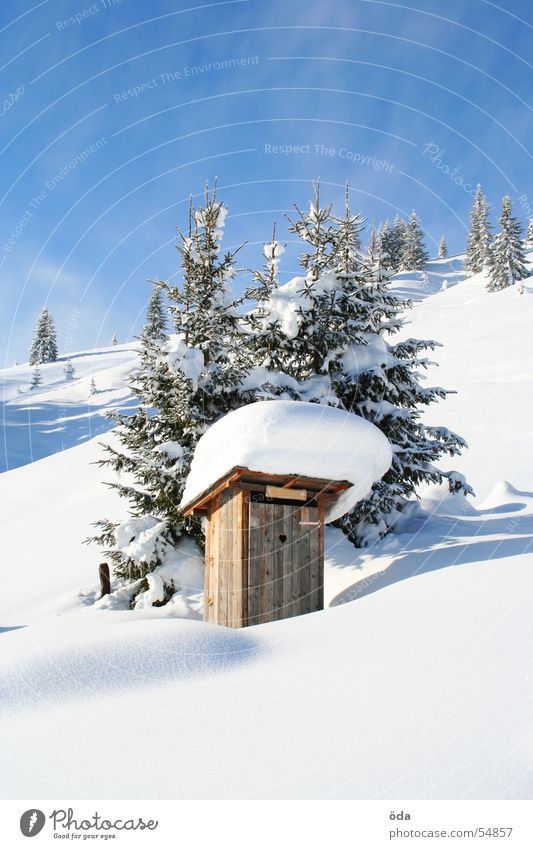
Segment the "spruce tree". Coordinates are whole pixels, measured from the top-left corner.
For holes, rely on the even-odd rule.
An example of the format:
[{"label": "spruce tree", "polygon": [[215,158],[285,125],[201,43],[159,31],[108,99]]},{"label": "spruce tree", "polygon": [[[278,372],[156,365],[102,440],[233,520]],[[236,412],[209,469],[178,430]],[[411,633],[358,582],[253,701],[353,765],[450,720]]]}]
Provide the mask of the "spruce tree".
[{"label": "spruce tree", "polygon": [[392,260],[391,266],[394,271],[399,271],[402,264],[402,259],[406,244],[408,231],[408,225],[397,212],[394,219],[392,230],[391,261]]},{"label": "spruce tree", "polygon": [[150,299],[147,307],[146,320],[142,333],[142,338],[159,339],[165,339],[167,332],[167,317],[163,303],[161,287],[157,282],[154,282]]},{"label": "spruce tree", "polygon": [[422,270],[425,263],[430,259],[424,244],[424,234],[419,222],[416,212],[413,210],[409,220],[405,228],[405,236],[401,258],[401,268],[405,270]]},{"label": "spruce tree", "polygon": [[[430,364],[425,353],[434,348],[435,343],[412,339],[393,345],[388,340],[391,334],[398,332],[404,324],[403,312],[411,303],[399,299],[389,288],[388,280],[371,268],[357,269],[347,261],[350,252],[338,251],[335,268],[338,289],[337,299],[343,312],[342,323],[346,329],[343,341],[330,351],[328,362],[330,381],[329,403],[335,403],[370,420],[381,429],[393,445],[393,464],[383,479],[374,486],[371,494],[338,523],[356,545],[367,545],[390,530],[420,483],[448,479],[450,490],[471,492],[469,485],[455,472],[443,473],[433,463],[445,454],[456,455],[466,444],[458,435],[444,428],[425,428],[420,420],[420,410],[434,401],[445,397],[447,392],[440,388],[422,386],[420,372]],[[339,221],[339,238],[343,244],[349,237],[349,230]],[[350,211],[346,206],[345,221],[350,220]]]},{"label": "spruce tree", "polygon": [[68,358],[63,371],[67,381],[71,381],[74,378],[75,370],[71,362],[70,358]]},{"label": "spruce tree", "polygon": [[34,365],[38,363],[45,363],[57,360],[58,352],[56,337],[56,333],[53,319],[48,309],[44,307],[38,319],[30,351],[29,364]]},{"label": "spruce tree", "polygon": [[[194,449],[200,437],[210,425],[227,412],[253,400],[253,392],[243,386],[247,373],[245,334],[239,312],[245,298],[234,299],[230,287],[235,271],[236,250],[222,253],[220,245],[227,210],[206,187],[203,205],[198,209],[190,209],[188,233],[180,231],[178,245],[182,274],[179,284],[158,281],[149,306],[149,316],[141,337],[139,364],[130,387],[139,400],[139,409],[132,415],[114,415],[121,445],[116,449],[108,446],[102,465],[127,474],[126,478],[111,484],[129,503],[131,518],[118,525],[106,518],[95,524],[99,532],[94,539],[114,562],[116,575],[129,581],[138,581],[158,567],[185,532],[202,541],[202,529],[197,520],[185,519],[179,508]],[[176,332],[172,337],[166,337],[161,309],[161,293],[167,297]],[[141,582],[135,589],[135,594],[144,588]],[[173,586],[164,591],[172,594]]]},{"label": "spruce tree", "polygon": [[489,291],[501,290],[528,276],[529,273],[525,265],[525,258],[522,240],[522,231],[520,223],[517,218],[512,215],[512,206],[510,196],[505,196],[502,201],[502,211],[499,219],[500,231],[495,238],[490,257],[489,276],[487,287]]},{"label": "spruce tree", "polygon": [[118,345],[118,341],[117,334],[115,333],[113,333],[112,340],[112,345],[114,346]]},{"label": "spruce tree", "polygon": [[89,395],[92,396],[96,394],[98,392],[94,376],[91,376],[91,378],[89,388]]},{"label": "spruce tree", "polygon": [[376,269],[381,270],[384,268],[383,261],[383,226],[380,221],[378,227],[376,237],[376,250],[377,254],[376,259],[376,263],[375,265]]},{"label": "spruce tree", "polygon": [[[358,251],[362,218],[350,212],[347,195],[344,216],[336,218],[329,207],[322,208],[320,240],[330,248],[319,253],[325,260],[316,279],[309,280],[309,273],[295,278],[283,286],[271,290],[254,313],[259,316],[263,337],[269,333],[269,323],[276,348],[275,373],[269,387],[274,394],[286,395],[288,379],[292,379],[290,397],[342,407],[368,419],[378,426],[394,445],[394,462],[386,476],[373,487],[372,494],[338,523],[356,545],[367,545],[390,530],[420,483],[448,479],[451,489],[467,492],[470,488],[456,472],[441,472],[434,463],[445,454],[455,455],[466,445],[460,437],[444,428],[425,428],[420,419],[420,410],[433,401],[446,396],[446,390],[422,386],[420,372],[430,364],[425,353],[437,343],[409,339],[393,346],[388,338],[402,328],[404,311],[409,304],[400,300],[389,288],[388,281],[379,270],[361,263]],[[272,362],[270,355],[266,356],[264,346],[258,346],[259,364],[268,370]],[[280,323],[279,302],[284,304],[284,321]],[[287,321],[286,308],[292,303],[292,317]],[[293,226],[293,232],[306,233],[305,228]],[[279,381],[279,371],[286,377]]]},{"label": "spruce tree", "polygon": [[[291,340],[281,325],[280,316],[273,316],[272,309],[279,296],[279,286],[278,273],[281,257],[285,250],[285,246],[276,240],[276,226],[274,223],[271,241],[263,245],[264,264],[262,269],[253,272],[252,284],[246,291],[246,298],[257,303],[255,307],[244,317],[244,326],[249,329],[247,344],[247,355],[251,368],[250,382],[256,384],[258,397],[266,398],[277,395],[281,390],[294,398],[298,397],[293,378],[285,374],[283,369],[287,360],[291,354]],[[266,376],[263,370],[269,370]]]},{"label": "spruce tree", "polygon": [[385,270],[394,271],[395,245],[395,235],[388,219],[381,225],[380,223],[379,236],[379,246],[380,262],[379,267]]},{"label": "spruce tree", "polygon": [[480,185],[478,183],[475,198],[471,213],[469,234],[468,235],[465,262],[465,268],[467,276],[471,276],[480,272],[488,267],[490,260],[491,242],[492,238],[489,220],[489,212],[488,205]]},{"label": "spruce tree", "polygon": [[438,257],[441,258],[447,258],[448,254],[447,244],[444,235],[440,239],[439,243],[438,252]]},{"label": "spruce tree", "polygon": [[378,235],[376,229],[375,221],[372,220],[370,237],[369,241],[368,252],[368,259],[371,267],[376,267],[378,263]]},{"label": "spruce tree", "polygon": [[30,385],[30,390],[37,388],[42,385],[43,381],[40,369],[40,365],[38,361],[34,366],[34,368],[32,373],[32,377]]}]

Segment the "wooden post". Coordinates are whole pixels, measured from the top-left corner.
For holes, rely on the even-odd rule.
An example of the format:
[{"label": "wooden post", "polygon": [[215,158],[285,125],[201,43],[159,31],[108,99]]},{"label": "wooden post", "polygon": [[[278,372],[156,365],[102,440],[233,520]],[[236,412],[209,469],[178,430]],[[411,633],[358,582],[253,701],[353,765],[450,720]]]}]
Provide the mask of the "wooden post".
[{"label": "wooden post", "polygon": [[103,597],[111,592],[110,573],[108,564],[104,562],[99,565],[99,576],[101,588],[101,597]]}]

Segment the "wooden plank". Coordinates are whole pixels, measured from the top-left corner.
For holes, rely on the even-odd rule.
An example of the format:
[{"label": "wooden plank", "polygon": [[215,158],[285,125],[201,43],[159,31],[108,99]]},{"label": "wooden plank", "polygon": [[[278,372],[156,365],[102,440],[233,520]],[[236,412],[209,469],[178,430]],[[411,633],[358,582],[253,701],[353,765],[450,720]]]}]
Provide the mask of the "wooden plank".
[{"label": "wooden plank", "polygon": [[248,568],[248,625],[254,625],[259,623],[259,579],[262,536],[261,532],[262,512],[263,504],[249,503],[249,545]]},{"label": "wooden plank", "polygon": [[210,572],[208,581],[209,589],[209,595],[207,609],[207,621],[216,623],[218,620],[218,610],[219,606],[218,601],[219,565],[220,553],[219,540],[220,505],[217,497],[210,505],[211,511],[211,517],[209,527],[209,559],[208,564]]},{"label": "wooden plank", "polygon": [[282,608],[282,618],[287,618],[291,616],[292,604],[292,580],[293,558],[293,527],[292,516],[293,508],[289,505],[283,505],[284,517],[283,525],[284,529],[284,534],[287,538],[283,543],[282,553],[283,575]]},{"label": "wooden plank", "polygon": [[221,511],[220,532],[220,550],[219,573],[218,604],[219,604],[218,619],[218,624],[229,625],[231,614],[231,570],[232,548],[232,491],[224,490],[220,496]]},{"label": "wooden plank", "polygon": [[315,508],[304,507],[299,512],[300,526],[300,532],[302,543],[304,549],[301,563],[299,613],[302,615],[310,612],[311,608],[311,568],[312,546],[312,538],[317,526],[311,525],[313,513],[317,512]]},{"label": "wooden plank", "polygon": [[316,564],[317,562],[317,594],[315,610],[324,610],[324,557],[325,507],[323,498],[318,500],[318,516],[319,524],[316,533],[317,554]]},{"label": "wooden plank", "polygon": [[287,499],[304,501],[307,500],[307,494],[306,490],[300,489],[293,489],[286,487],[281,487],[270,485],[266,485],[266,497],[276,499]]},{"label": "wooden plank", "polygon": [[305,532],[300,525],[302,509],[292,508],[291,520],[292,530],[292,562],[291,585],[291,601],[290,616],[296,616],[300,614],[301,587],[302,571],[304,567],[306,537]]},{"label": "wooden plank", "polygon": [[283,537],[286,533],[285,510],[287,505],[280,505],[276,505],[275,514],[274,537],[277,542],[272,556],[273,564],[273,583],[272,620],[275,621],[284,618],[283,601],[283,550],[284,546]]},{"label": "wooden plank", "polygon": [[247,588],[248,572],[248,553],[249,535],[248,531],[249,513],[249,504],[247,492],[240,490],[239,495],[240,526],[241,552],[240,577],[240,583],[239,612],[241,627],[245,627],[248,623],[248,592]]},{"label": "wooden plank", "polygon": [[268,514],[270,523],[266,537],[267,543],[267,547],[264,555],[265,569],[264,579],[265,583],[265,590],[264,597],[265,601],[264,616],[263,621],[273,621],[276,619],[275,586],[277,567],[281,542],[278,529],[283,513],[283,505],[272,503]]},{"label": "wooden plank", "polygon": [[272,536],[272,506],[269,502],[262,505],[260,535],[261,540],[259,556],[259,623],[268,622],[267,578],[266,573],[268,567],[267,562],[269,555],[272,550],[273,541]]},{"label": "wooden plank", "polygon": [[232,562],[232,595],[231,599],[232,619],[232,627],[237,628],[243,626],[242,607],[242,509],[241,505],[242,493],[234,490],[232,502],[233,508],[233,529]]}]

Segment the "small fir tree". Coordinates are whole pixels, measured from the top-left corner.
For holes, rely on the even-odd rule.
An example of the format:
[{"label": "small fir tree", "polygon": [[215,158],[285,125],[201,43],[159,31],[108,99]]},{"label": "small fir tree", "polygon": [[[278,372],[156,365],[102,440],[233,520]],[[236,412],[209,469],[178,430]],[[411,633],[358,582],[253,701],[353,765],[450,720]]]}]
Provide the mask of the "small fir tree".
[{"label": "small fir tree", "polygon": [[38,319],[30,351],[29,364],[33,365],[50,362],[57,360],[58,352],[55,327],[53,319],[48,309],[44,307]]},{"label": "small fir tree", "polygon": [[75,374],[75,370],[71,362],[70,358],[68,358],[65,366],[63,372],[64,370],[65,380],[69,381],[73,380]]},{"label": "small fir tree", "polygon": [[489,267],[492,237],[489,219],[489,210],[487,202],[480,185],[478,183],[475,198],[471,213],[470,226],[467,242],[465,262],[465,269],[468,277],[476,274]]},{"label": "small fir tree", "polygon": [[90,396],[97,394],[97,388],[94,376],[91,376],[91,379],[89,388],[89,392]]},{"label": "small fir tree", "polygon": [[447,258],[448,254],[447,244],[444,235],[440,239],[439,243],[438,252],[438,257],[441,258]]},{"label": "small fir tree", "polygon": [[40,364],[37,362],[34,367],[32,374],[32,377],[30,385],[30,390],[35,389],[42,385],[43,381],[40,369]]},{"label": "small fir tree", "polygon": [[512,215],[512,205],[509,196],[505,196],[502,201],[502,209],[499,221],[500,231],[495,238],[490,257],[489,276],[487,287],[488,291],[495,291],[503,289],[528,276],[529,273],[525,265],[525,258],[522,240],[521,226],[517,218]]},{"label": "small fir tree", "polygon": [[113,333],[112,340],[112,345],[114,346],[118,345],[117,333]]},{"label": "small fir tree", "polygon": [[425,247],[424,240],[424,234],[419,222],[416,212],[413,210],[405,229],[405,238],[401,258],[401,267],[405,270],[422,270],[425,263],[429,260],[429,256]]},{"label": "small fir tree", "polygon": [[168,327],[167,317],[163,301],[161,287],[157,281],[152,283],[152,292],[148,304],[146,316],[146,322],[143,328],[142,335],[143,339],[165,340]]}]

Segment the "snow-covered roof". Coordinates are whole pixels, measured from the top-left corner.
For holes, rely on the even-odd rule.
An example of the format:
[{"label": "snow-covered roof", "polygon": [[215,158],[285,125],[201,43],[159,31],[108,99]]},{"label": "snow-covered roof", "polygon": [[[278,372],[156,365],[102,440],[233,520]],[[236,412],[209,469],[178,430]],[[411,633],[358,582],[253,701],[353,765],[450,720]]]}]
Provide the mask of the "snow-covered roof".
[{"label": "snow-covered roof", "polygon": [[331,481],[348,481],[352,485],[331,500],[326,513],[326,521],[331,522],[343,515],[368,494],[373,484],[383,476],[391,464],[392,454],[390,443],[379,429],[369,422],[354,414],[340,409],[311,403],[286,400],[268,400],[254,403],[227,414],[208,429],[197,444],[181,505],[182,510],[235,467],[279,475],[297,475]]}]

